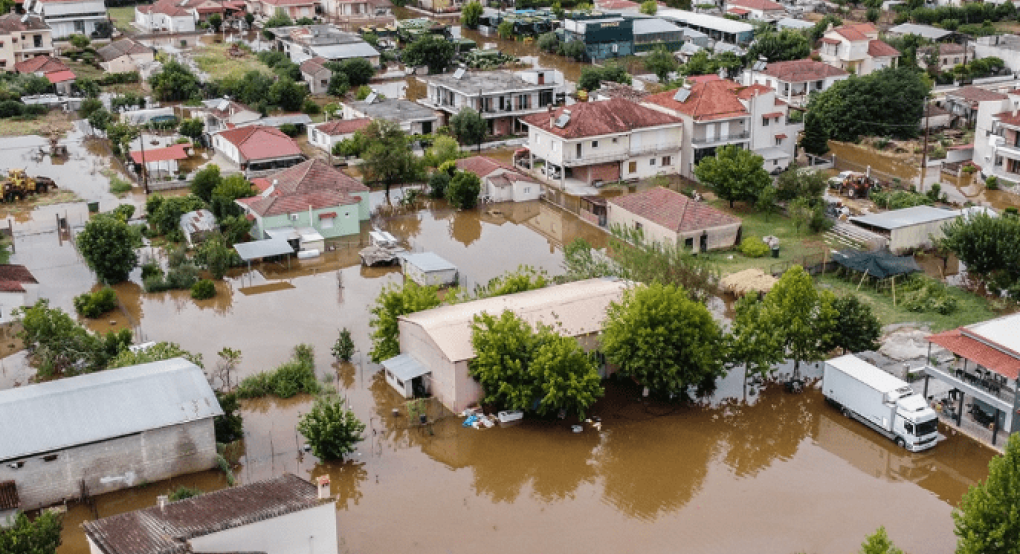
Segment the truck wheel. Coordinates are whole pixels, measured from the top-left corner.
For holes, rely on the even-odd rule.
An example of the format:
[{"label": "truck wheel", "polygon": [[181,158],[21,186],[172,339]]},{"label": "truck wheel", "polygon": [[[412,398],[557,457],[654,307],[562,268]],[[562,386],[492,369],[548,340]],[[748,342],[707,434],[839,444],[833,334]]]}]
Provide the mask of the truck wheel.
[{"label": "truck wheel", "polygon": [[898,437],[895,442],[897,446],[901,448],[905,448],[905,441],[900,437]]},{"label": "truck wheel", "polygon": [[855,191],[853,188],[849,188],[847,192],[847,196],[850,198],[854,198],[855,196]]},{"label": "truck wheel", "polygon": [[844,407],[841,410],[841,412],[845,417],[850,418],[851,416],[851,414],[848,408]]}]

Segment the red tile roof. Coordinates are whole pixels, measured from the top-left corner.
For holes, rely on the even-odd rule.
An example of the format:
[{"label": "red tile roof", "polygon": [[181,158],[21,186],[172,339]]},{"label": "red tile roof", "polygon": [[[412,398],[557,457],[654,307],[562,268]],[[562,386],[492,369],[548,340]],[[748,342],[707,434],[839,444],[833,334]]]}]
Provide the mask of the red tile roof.
[{"label": "red tile roof", "polygon": [[716,73],[711,73],[703,75],[693,76],[686,77],[686,81],[691,84],[722,80],[722,78]]},{"label": "red tile roof", "polygon": [[310,6],[315,4],[315,0],[262,0],[267,3],[276,6],[293,6],[308,5]]},{"label": "red tile roof", "polygon": [[61,60],[48,55],[40,55],[14,64],[15,71],[19,73],[38,73],[36,72],[46,73],[70,70]]},{"label": "red tile roof", "polygon": [[745,100],[753,98],[760,95],[774,92],[773,88],[760,84],[753,84],[737,91],[737,97]]},{"label": "red tile roof", "polygon": [[762,116],[764,118],[778,118],[783,116],[783,112],[770,112],[772,113],[767,113]]},{"label": "red tile roof", "polygon": [[314,127],[319,131],[331,136],[346,135],[366,128],[370,125],[372,120],[369,118],[357,118],[353,119],[343,119],[330,121]]},{"label": "red tile roof", "polygon": [[263,217],[267,217],[301,212],[345,205],[359,204],[360,199],[338,191],[321,190],[313,192],[294,194],[288,194],[280,196],[274,195],[264,198],[259,198],[252,202],[245,202],[253,212]]},{"label": "red tile roof", "polygon": [[596,2],[597,7],[603,10],[620,10],[631,9],[639,7],[638,3],[628,0],[602,0]]},{"label": "red tile roof", "polygon": [[819,40],[823,43],[830,44],[841,44],[840,40],[831,38],[823,37],[823,38]]},{"label": "red tile roof", "polygon": [[[539,113],[522,118],[523,122],[561,137],[569,139],[598,136],[627,132],[633,129],[678,124],[681,120],[668,114],[663,113],[622,98],[614,98],[604,101],[580,103],[558,109],[551,113]],[[565,127],[554,126],[550,120],[554,121],[567,112],[571,115]]]},{"label": "red tile roof", "polygon": [[801,59],[781,62],[769,63],[763,73],[783,81],[793,83],[823,80],[823,78],[850,75],[847,71],[822,62],[809,59]]},{"label": "red tile roof", "polygon": [[301,72],[313,75],[327,68],[324,65],[328,60],[322,57],[313,57],[301,63],[299,67]]},{"label": "red tile roof", "polygon": [[0,511],[12,510],[20,508],[20,501],[16,484],[12,479],[8,481],[0,482]]},{"label": "red tile roof", "polygon": [[695,201],[680,193],[661,187],[656,187],[641,192],[610,198],[608,202],[628,212],[647,219],[672,231],[680,233],[713,228],[741,223],[740,219],[722,212],[704,203]]},{"label": "red tile roof", "polygon": [[[1016,126],[1020,126],[1020,114],[1014,115],[1013,111],[1006,111],[995,115],[994,117],[998,119],[1002,123],[1009,125]],[[933,111],[931,115],[936,115]]]},{"label": "red tile roof", "polygon": [[263,190],[262,183],[266,184],[265,189],[274,181],[276,182],[274,196],[321,191],[332,191],[347,194],[358,192],[366,192],[370,189],[359,181],[349,176],[319,159],[311,159],[258,180],[256,186]]},{"label": "red tile roof", "polygon": [[998,100],[1004,100],[1009,98],[1006,95],[996,92],[991,91],[974,86],[966,86],[953,91],[946,92],[946,95],[960,98],[968,101],[975,102]]},{"label": "red tile roof", "polygon": [[956,354],[1010,379],[1016,380],[1020,374],[1020,359],[984,343],[963,333],[963,327],[929,336],[929,341],[945,348]]},{"label": "red tile roof", "polygon": [[700,121],[742,116],[747,115],[747,111],[743,104],[739,101],[737,93],[742,87],[733,81],[725,80],[717,80],[701,83],[697,83],[691,86],[691,94],[685,102],[679,102],[674,99],[676,91],[668,91],[648,96],[645,101],[688,115],[695,119]]},{"label": "red tile roof", "polygon": [[219,136],[236,146],[241,154],[247,160],[254,160],[301,155],[301,151],[296,142],[277,128],[256,125],[233,129],[221,132]]},{"label": "red tile roof", "polygon": [[506,170],[505,179],[515,181],[519,180],[531,182],[535,182],[532,179],[519,173],[512,167],[492,158],[484,156],[474,156],[457,160],[456,165],[460,170],[476,174],[478,177],[483,178],[500,169]]},{"label": "red tile roof", "polygon": [[727,14],[728,13],[736,15],[745,15],[749,13],[749,11],[745,9],[737,8],[730,8],[727,10]]},{"label": "red tile roof", "polygon": [[888,44],[880,40],[871,40],[869,43],[868,55],[872,57],[882,57],[899,56],[900,52],[896,49]]},{"label": "red tile roof", "polygon": [[858,24],[844,25],[833,29],[833,31],[850,41],[856,41],[869,40],[868,34],[876,32],[876,28],[869,23],[867,24]]},{"label": "red tile roof", "polygon": [[0,266],[0,292],[26,292],[23,283],[38,284],[37,280],[25,266],[13,264],[4,264]]},{"label": "red tile roof", "polygon": [[731,6],[738,6],[749,9],[754,10],[766,11],[785,10],[784,6],[771,0],[728,0],[727,4]]},{"label": "red tile roof", "polygon": [[184,7],[180,5],[179,0],[160,0],[152,5],[150,9],[142,13],[158,13],[167,15],[173,17],[182,17],[190,15],[190,11]]},{"label": "red tile roof", "polygon": [[54,84],[75,79],[76,75],[72,71],[68,70],[52,72],[45,73],[45,78]]},{"label": "red tile roof", "polygon": [[27,31],[34,30],[49,29],[42,18],[37,16],[26,16],[16,13],[8,13],[0,16],[0,30],[6,34],[15,31]]},{"label": "red tile roof", "polygon": [[130,154],[133,161],[138,164],[145,162],[154,162],[172,160],[180,160],[189,158],[186,149],[192,146],[191,144],[176,144],[169,147],[145,150],[144,153],[141,151],[132,151]]}]

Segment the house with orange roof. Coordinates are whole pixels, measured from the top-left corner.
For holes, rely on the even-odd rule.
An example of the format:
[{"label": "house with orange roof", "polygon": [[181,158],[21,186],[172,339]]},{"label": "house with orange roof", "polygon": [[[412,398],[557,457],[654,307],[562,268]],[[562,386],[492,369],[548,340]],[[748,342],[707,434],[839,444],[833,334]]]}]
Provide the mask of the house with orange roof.
[{"label": "house with orange roof", "polygon": [[76,79],[76,75],[60,59],[44,54],[23,60],[13,65],[15,72],[21,74],[31,74],[41,77],[45,77],[55,88],[57,94],[70,95],[72,91],[72,86]]},{"label": "house with orange roof", "polygon": [[641,231],[645,239],[649,241],[683,246],[695,252],[699,252],[732,247],[740,241],[742,220],[718,210],[705,203],[696,201],[678,192],[659,186],[639,192],[610,198],[607,202],[607,224],[610,228],[614,226]]},{"label": "house with orange roof", "polygon": [[888,44],[878,38],[878,30],[872,23],[849,24],[829,29],[820,40],[821,46],[818,51],[821,61],[857,75],[866,75],[884,68],[896,67],[900,52]]},{"label": "house with orange roof", "polygon": [[677,174],[681,165],[680,150],[683,121],[674,115],[621,98],[614,98],[609,100],[576,104],[522,118],[521,122],[528,127],[527,148],[522,151],[517,163],[562,189],[567,189],[568,180],[582,187],[614,182],[645,178],[663,174]]},{"label": "house with orange roof", "polygon": [[727,0],[725,4],[726,13],[736,15],[742,19],[748,19],[762,21],[775,21],[786,17],[786,9],[783,5],[771,0]]},{"label": "house with orange roof", "polygon": [[355,133],[368,127],[372,120],[368,118],[356,118],[352,119],[338,119],[307,127],[308,139],[309,144],[327,152],[332,152],[334,146],[344,140],[352,137]]},{"label": "house with orange roof", "polygon": [[258,196],[236,200],[253,223],[252,236],[259,240],[292,230],[313,230],[325,239],[360,234],[361,223],[370,217],[369,188],[359,181],[347,175],[319,159],[314,159],[251,181],[260,192]]},{"label": "house with orange roof", "polygon": [[491,202],[522,202],[536,200],[540,197],[543,188],[535,179],[520,172],[508,165],[486,156],[475,156],[457,160],[456,165],[459,170],[476,174],[480,178],[482,186],[479,196]]},{"label": "house with orange roof", "polygon": [[643,101],[643,105],[677,117],[683,121],[683,140],[680,157],[684,161],[679,174],[695,180],[694,169],[703,157],[713,156],[719,147],[730,145],[752,150],[763,157],[765,169],[772,173],[779,173],[792,163],[799,124],[790,124],[788,120],[789,105],[776,98],[775,90],[760,84],[744,86],[730,80],[711,80],[648,96]]},{"label": "house with orange roof", "polygon": [[1000,93],[971,86],[952,91],[952,98],[947,94],[946,108],[955,116],[967,109],[966,113],[974,113],[975,130],[972,161],[981,171],[983,177],[995,176],[999,180],[1014,184],[1020,183],[1020,91],[1016,90]]},{"label": "house with orange roof", "polygon": [[17,63],[41,54],[54,55],[54,48],[52,42],[52,31],[42,18],[38,16],[26,16],[15,13],[9,13],[0,16],[0,70],[10,71]]},{"label": "house with orange roof", "polygon": [[227,129],[212,136],[212,144],[217,154],[224,157],[235,165],[248,177],[257,176],[301,163],[305,159],[297,143],[277,128],[258,125]]},{"label": "house with orange roof", "polygon": [[849,78],[849,73],[842,69],[813,59],[803,59],[769,63],[762,66],[755,66],[743,73],[745,85],[760,84],[772,88],[780,99],[793,106],[805,106],[811,93],[826,91],[837,82]]}]

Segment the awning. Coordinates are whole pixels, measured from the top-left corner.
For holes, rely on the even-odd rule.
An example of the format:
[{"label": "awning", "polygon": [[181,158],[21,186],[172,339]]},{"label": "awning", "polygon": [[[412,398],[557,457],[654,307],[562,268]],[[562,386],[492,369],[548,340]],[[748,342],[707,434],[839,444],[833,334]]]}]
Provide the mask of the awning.
[{"label": "awning", "polygon": [[336,218],[338,213],[334,212],[325,212],[323,213],[318,214],[318,218],[321,219]]},{"label": "awning", "polygon": [[402,354],[384,361],[380,364],[398,379],[402,381],[407,381],[429,373],[431,371],[419,362],[409,354]]},{"label": "awning", "polygon": [[244,261],[283,255],[294,253],[294,249],[286,240],[272,239],[266,239],[255,241],[235,244],[234,248]]},{"label": "awning", "polygon": [[45,77],[53,84],[54,84],[71,80],[75,80],[76,76],[72,71],[68,70],[64,70],[62,71],[57,71],[45,74]]},{"label": "awning", "polygon": [[753,150],[755,153],[762,156],[764,160],[777,160],[791,157],[789,153],[780,148],[772,147],[766,147]]},{"label": "awning", "polygon": [[774,136],[776,137],[774,138],[783,140],[787,138],[788,138],[786,134],[778,134]]},{"label": "awning", "polygon": [[1007,378],[1016,380],[1020,374],[1020,360],[1008,354],[975,339],[964,335],[960,328],[936,334],[928,337],[929,342],[936,344],[968,360]]}]

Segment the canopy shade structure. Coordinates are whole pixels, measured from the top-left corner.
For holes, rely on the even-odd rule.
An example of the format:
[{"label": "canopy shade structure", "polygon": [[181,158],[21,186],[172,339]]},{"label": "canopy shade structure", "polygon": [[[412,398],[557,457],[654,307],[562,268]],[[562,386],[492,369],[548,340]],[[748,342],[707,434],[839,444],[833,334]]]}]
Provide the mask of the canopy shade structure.
[{"label": "canopy shade structure", "polygon": [[844,267],[860,273],[865,273],[874,278],[882,279],[922,271],[911,256],[898,257],[887,251],[866,252],[853,250],[843,250],[833,254],[833,261]]}]

